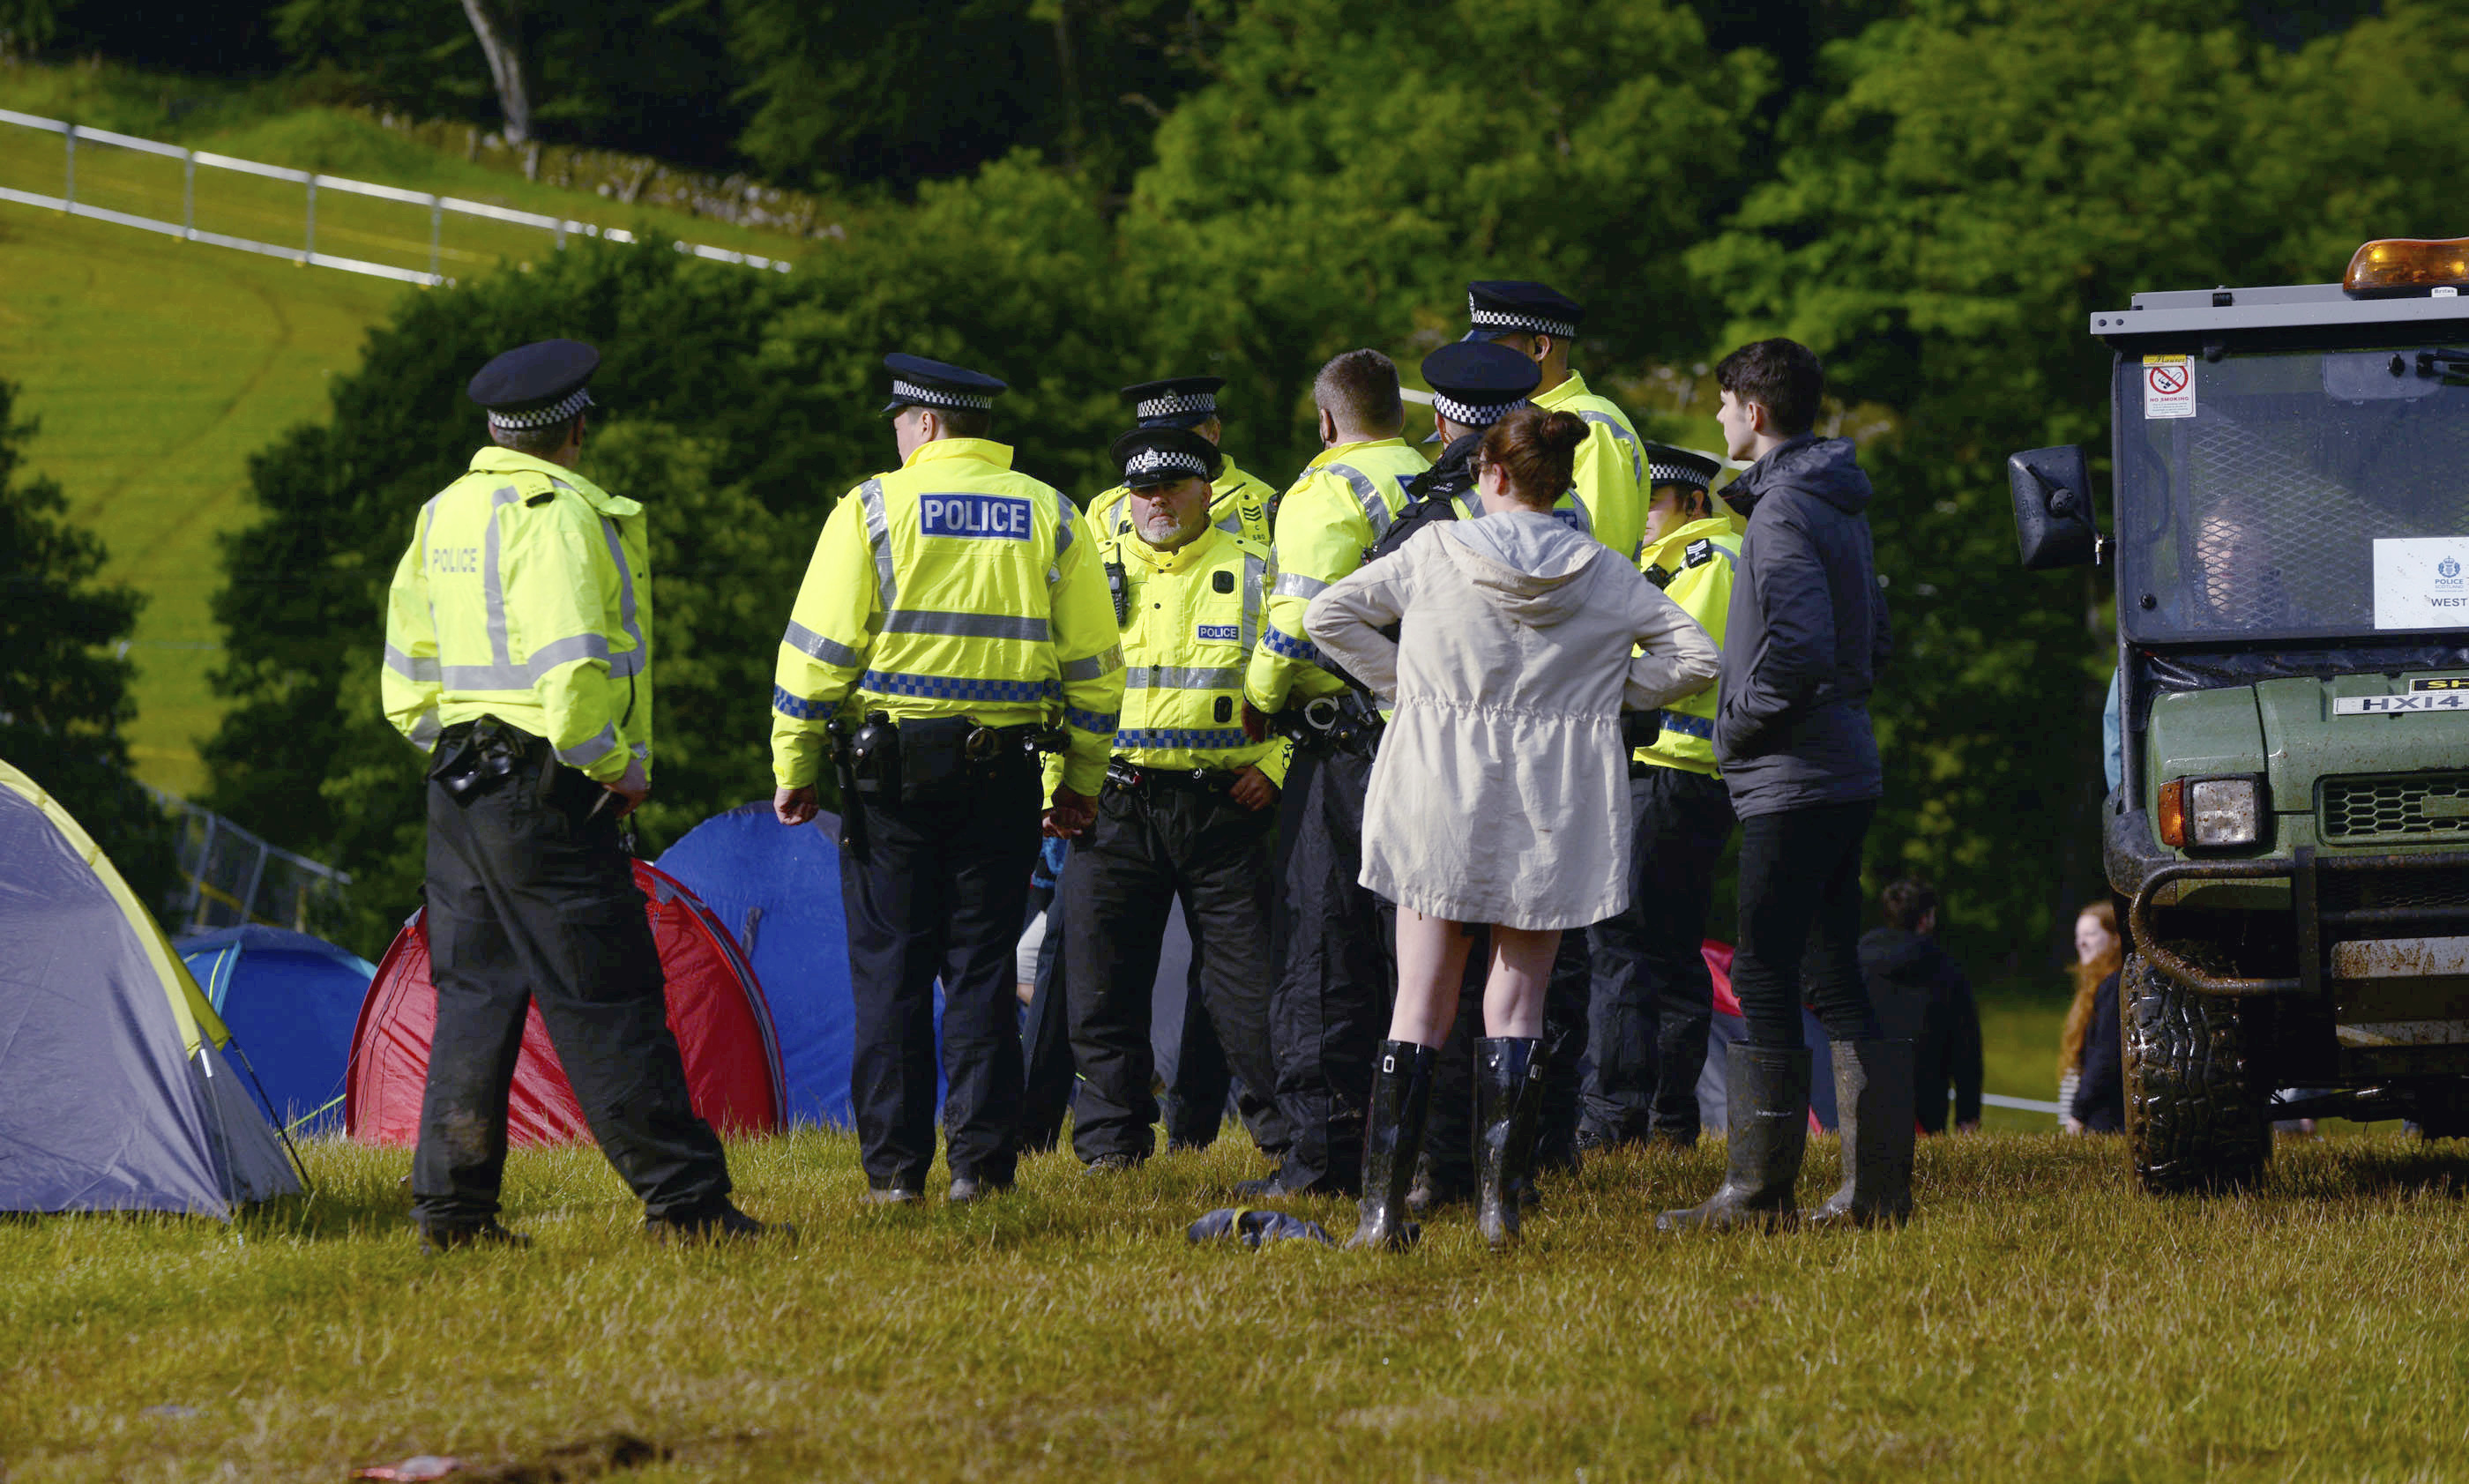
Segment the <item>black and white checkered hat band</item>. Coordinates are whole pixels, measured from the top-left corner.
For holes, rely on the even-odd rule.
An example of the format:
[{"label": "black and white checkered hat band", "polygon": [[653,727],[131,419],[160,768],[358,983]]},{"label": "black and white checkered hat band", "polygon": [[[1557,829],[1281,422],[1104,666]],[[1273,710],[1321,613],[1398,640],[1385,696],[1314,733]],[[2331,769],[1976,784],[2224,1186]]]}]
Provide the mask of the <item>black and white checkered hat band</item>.
[{"label": "black and white checkered hat band", "polygon": [[1126,479],[1168,470],[1186,475],[1206,477],[1206,463],[1196,454],[1167,450],[1146,449],[1139,452],[1126,463],[1125,472]]},{"label": "black and white checkered hat band", "polygon": [[1487,427],[1496,422],[1524,402],[1523,398],[1499,404],[1481,405],[1462,403],[1436,391],[1433,396],[1433,406],[1440,415],[1463,427]]},{"label": "black and white checkered hat band", "polygon": [[1145,419],[1199,413],[1214,413],[1216,409],[1213,394],[1207,391],[1188,394],[1168,394],[1136,403],[1136,417]]},{"label": "black and white checkered hat band", "polygon": [[1703,469],[1688,465],[1666,464],[1650,462],[1650,480],[1651,484],[1676,483],[1689,485],[1702,489],[1710,489],[1712,476]]},{"label": "black and white checkered hat band", "polygon": [[957,392],[923,386],[895,379],[891,391],[893,399],[931,406],[983,410],[990,410],[994,402],[990,396]]},{"label": "black and white checkered hat band", "polygon": [[517,411],[489,410],[488,418],[493,428],[513,431],[524,431],[552,427],[570,419],[585,409],[594,405],[586,388],[579,388],[559,402],[544,407]]},{"label": "black and white checkered hat band", "polygon": [[1532,315],[1510,313],[1470,304],[1470,321],[1479,330],[1505,331],[1525,331],[1569,338],[1576,337],[1576,326],[1570,322],[1553,320]]}]

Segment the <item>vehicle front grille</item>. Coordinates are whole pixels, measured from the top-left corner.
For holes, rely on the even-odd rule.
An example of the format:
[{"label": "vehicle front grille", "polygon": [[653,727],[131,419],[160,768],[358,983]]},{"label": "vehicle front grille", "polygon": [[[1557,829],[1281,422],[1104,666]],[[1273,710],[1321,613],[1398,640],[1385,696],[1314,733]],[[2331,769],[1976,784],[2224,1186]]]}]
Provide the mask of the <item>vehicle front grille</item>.
[{"label": "vehicle front grille", "polygon": [[2385,838],[2469,837],[2469,773],[2447,773],[2387,777],[2334,777],[2321,783],[2321,833],[2327,843]]},{"label": "vehicle front grille", "polygon": [[2319,903],[2324,912],[2384,911],[2388,912],[2423,909],[2469,909],[2469,868],[2443,867],[2362,870],[2324,871],[2319,877]]}]

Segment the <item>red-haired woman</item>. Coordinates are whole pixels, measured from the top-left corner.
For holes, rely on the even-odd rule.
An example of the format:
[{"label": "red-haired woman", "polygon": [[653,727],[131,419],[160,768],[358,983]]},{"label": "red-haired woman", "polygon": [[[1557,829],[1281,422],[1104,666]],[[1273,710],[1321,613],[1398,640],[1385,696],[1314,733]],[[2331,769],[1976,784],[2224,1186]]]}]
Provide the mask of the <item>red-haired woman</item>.
[{"label": "red-haired woman", "polygon": [[2077,988],[2063,1028],[2059,1067],[2061,1076],[2060,1123],[2065,1133],[2117,1132],[2123,1129],[2122,1028],[2118,996],[2123,946],[2112,903],[2104,899],[2084,906],[2075,923],[2076,962],[2071,971]]},{"label": "red-haired woman", "polygon": [[1472,925],[1489,925],[1490,958],[1476,1066],[1479,1226],[1492,1246],[1508,1245],[1519,1232],[1515,1184],[1532,1157],[1545,1071],[1540,1051],[1542,1001],[1560,932],[1604,920],[1627,906],[1629,841],[1622,709],[1655,710],[1710,684],[1720,659],[1702,630],[1628,562],[1549,513],[1571,484],[1573,456],[1587,428],[1575,416],[1523,406],[1490,427],[1473,464],[1486,517],[1435,524],[1317,596],[1304,620],[1313,642],[1395,707],[1370,779],[1363,831],[1361,884],[1397,905],[1398,1001],[1375,1067],[1359,1228],[1348,1245],[1397,1247],[1412,1240],[1406,1202],[1428,1112],[1434,1056],[1452,1024]]}]

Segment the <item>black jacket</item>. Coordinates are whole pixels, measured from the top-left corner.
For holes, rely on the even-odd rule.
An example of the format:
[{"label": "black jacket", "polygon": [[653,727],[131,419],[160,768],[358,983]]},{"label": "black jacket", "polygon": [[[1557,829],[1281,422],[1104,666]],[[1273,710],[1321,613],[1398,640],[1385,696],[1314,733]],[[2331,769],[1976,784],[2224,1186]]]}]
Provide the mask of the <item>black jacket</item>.
[{"label": "black jacket", "polygon": [[1913,1040],[1917,1112],[1921,1126],[1930,1133],[1944,1132],[1948,1121],[1947,1095],[1950,1084],[1954,1088],[1955,1122],[1968,1125],[1980,1119],[1984,1057],[1976,1002],[1967,977],[1933,939],[1898,928],[1880,928],[1865,934],[1859,944],[1859,960],[1882,1036]]},{"label": "black jacket", "polygon": [[1865,512],[1873,492],[1850,441],[1804,436],[1772,451],[1725,490],[1725,499],[1748,513],[1728,615],[1715,730],[1716,750],[1738,814],[1747,817],[1810,806],[1876,800],[1881,793],[1881,769],[1866,707],[1875,678],[1890,648],[1890,631]]},{"label": "black jacket", "polygon": [[2119,976],[2112,972],[2097,987],[2078,1064],[2079,1078],[2070,1112],[2090,1132],[2123,1132],[2124,1100],[2122,1065],[2122,1031],[2119,1003]]}]

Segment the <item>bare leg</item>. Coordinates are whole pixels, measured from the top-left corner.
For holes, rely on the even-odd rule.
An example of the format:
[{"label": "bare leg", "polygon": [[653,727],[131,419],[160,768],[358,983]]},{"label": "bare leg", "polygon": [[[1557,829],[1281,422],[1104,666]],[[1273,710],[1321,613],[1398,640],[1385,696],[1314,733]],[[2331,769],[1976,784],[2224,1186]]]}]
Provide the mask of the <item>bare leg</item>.
[{"label": "bare leg", "polygon": [[[1464,925],[1429,916],[1402,907],[1397,910],[1396,936],[1399,985],[1389,1034],[1391,1040],[1411,1042],[1423,1047],[1438,1047],[1445,1040],[1455,1014],[1470,938]],[[1534,1017],[1539,1025],[1541,979],[1537,979],[1533,1000]],[[1550,953],[1547,948],[1543,962],[1548,975]]]},{"label": "bare leg", "polygon": [[[1491,930],[1491,955],[1484,1005],[1487,1036],[1497,1038],[1538,1038],[1542,1035],[1544,998],[1561,936],[1559,930],[1533,931],[1494,925]],[[1400,913],[1400,965],[1404,951],[1404,916]],[[1398,1023],[1403,1024],[1404,1001],[1401,991]],[[1436,1023],[1444,1034],[1448,1014]]]}]

